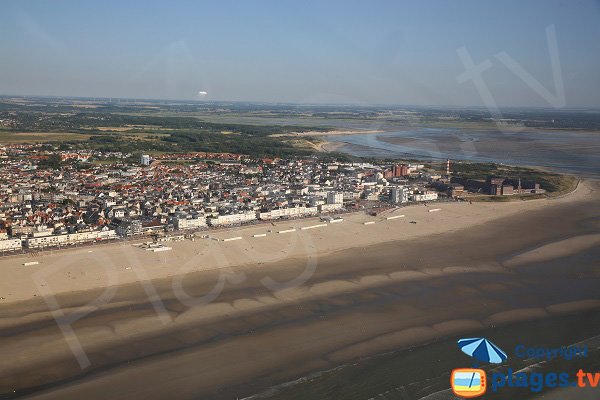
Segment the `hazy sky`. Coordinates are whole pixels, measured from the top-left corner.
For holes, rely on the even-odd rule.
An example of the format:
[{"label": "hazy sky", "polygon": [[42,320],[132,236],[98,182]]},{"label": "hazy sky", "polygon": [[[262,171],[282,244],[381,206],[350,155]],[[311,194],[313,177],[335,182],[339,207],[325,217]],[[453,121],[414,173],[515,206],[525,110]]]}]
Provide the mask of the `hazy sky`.
[{"label": "hazy sky", "polygon": [[[116,97],[263,101],[274,102],[449,105],[483,105],[481,84],[478,89],[470,78],[460,84],[456,78],[466,70],[457,50],[464,47],[476,65],[486,61],[481,81],[497,104],[505,106],[552,106],[531,77],[552,95],[557,95],[547,39],[547,27],[554,25],[561,70],[558,80],[564,86],[565,106],[600,106],[600,3],[596,1],[449,1],[289,1],[285,0],[141,1],[53,1],[3,0],[0,4],[0,94],[61,95]],[[530,75],[526,82],[496,56],[504,51]]]}]

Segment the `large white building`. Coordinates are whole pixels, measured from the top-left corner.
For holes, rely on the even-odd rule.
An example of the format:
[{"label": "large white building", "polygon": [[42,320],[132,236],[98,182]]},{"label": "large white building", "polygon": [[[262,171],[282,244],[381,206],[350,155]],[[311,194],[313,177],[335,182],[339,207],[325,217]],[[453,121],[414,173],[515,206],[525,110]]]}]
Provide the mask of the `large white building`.
[{"label": "large white building", "polygon": [[177,217],[173,220],[175,229],[179,230],[192,229],[199,229],[203,228],[207,226],[206,219],[204,216],[199,216],[195,218]]},{"label": "large white building", "polygon": [[318,210],[323,213],[337,211],[342,209],[343,208],[343,204],[337,203],[335,204],[322,204],[318,206]]},{"label": "large white building", "polygon": [[407,188],[405,187],[392,187],[390,191],[390,201],[393,203],[404,203],[408,202],[409,196],[408,197],[409,192]]},{"label": "large white building", "polygon": [[140,163],[143,165],[150,165],[151,159],[149,155],[141,155]]},{"label": "large white building", "polygon": [[0,250],[1,252],[10,251],[17,251],[22,249],[22,243],[21,239],[6,239],[4,240],[0,240]]},{"label": "large white building", "polygon": [[113,220],[113,224],[115,227],[116,234],[122,237],[127,237],[142,234],[142,223],[140,220],[130,219],[122,219],[116,218]]},{"label": "large white building", "polygon": [[221,215],[213,218],[209,218],[208,221],[209,225],[214,226],[218,226],[239,224],[251,221],[256,219],[256,213],[251,211],[247,211],[247,212],[235,214]]},{"label": "large white building", "polygon": [[269,220],[281,218],[292,218],[304,216],[309,215],[314,215],[318,213],[318,206],[310,207],[300,206],[298,207],[293,207],[276,209],[266,212],[262,212],[258,214],[258,218],[262,220]]},{"label": "large white building", "polygon": [[104,230],[102,231],[96,231],[84,232],[69,234],[54,235],[39,237],[34,237],[26,239],[25,244],[26,247],[32,249],[70,245],[85,243],[102,240],[108,240],[117,238],[116,230]]},{"label": "large white building", "polygon": [[327,197],[327,204],[342,204],[344,200],[344,194],[339,192],[335,192],[331,191],[333,192],[328,192]]},{"label": "large white building", "polygon": [[438,193],[434,191],[425,191],[421,193],[417,193],[413,194],[413,200],[418,202],[421,201],[428,201],[437,200],[438,198]]}]

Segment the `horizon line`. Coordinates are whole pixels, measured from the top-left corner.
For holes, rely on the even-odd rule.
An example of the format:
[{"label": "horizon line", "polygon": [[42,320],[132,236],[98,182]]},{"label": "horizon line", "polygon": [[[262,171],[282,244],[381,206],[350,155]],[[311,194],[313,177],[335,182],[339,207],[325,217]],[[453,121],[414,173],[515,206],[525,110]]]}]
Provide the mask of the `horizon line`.
[{"label": "horizon line", "polygon": [[[282,105],[305,106],[369,107],[400,107],[456,109],[478,109],[489,110],[486,106],[480,105],[454,105],[432,104],[428,105],[418,104],[382,103],[316,103],[285,101],[238,100],[211,100],[189,99],[152,98],[148,97],[89,96],[75,95],[45,95],[23,94],[4,94],[0,93],[0,98],[9,98],[13,97],[22,98],[39,98],[62,99],[82,99],[96,101],[120,102],[121,100],[135,102],[149,101],[158,102],[168,102],[204,104],[216,104],[239,103],[263,105]],[[600,106],[582,105],[557,108],[552,106],[547,106],[501,105],[497,109],[525,109],[548,110],[564,111],[565,110],[578,110],[585,109],[589,110],[600,111]]]}]

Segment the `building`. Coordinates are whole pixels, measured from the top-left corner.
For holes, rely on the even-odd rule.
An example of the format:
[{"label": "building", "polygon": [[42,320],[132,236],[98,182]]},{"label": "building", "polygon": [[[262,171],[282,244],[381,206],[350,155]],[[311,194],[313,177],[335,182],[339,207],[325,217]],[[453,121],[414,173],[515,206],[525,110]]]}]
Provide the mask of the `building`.
[{"label": "building", "polygon": [[23,236],[32,235],[34,231],[34,227],[30,225],[12,225],[10,228],[10,232],[12,237]]},{"label": "building", "polygon": [[122,237],[128,237],[142,234],[142,223],[140,220],[136,220],[123,218],[124,219],[118,218],[113,218],[111,225],[114,227],[117,234]]},{"label": "building", "polygon": [[434,191],[424,191],[422,192],[418,192],[413,194],[413,200],[418,202],[423,201],[430,201],[437,200],[438,198],[438,193]]},{"label": "building", "polygon": [[22,243],[21,239],[6,239],[4,240],[0,240],[0,250],[1,252],[10,251],[17,251],[22,249]]},{"label": "building", "polygon": [[505,180],[505,178],[489,177],[486,181],[486,192],[491,195],[501,195],[502,193],[502,187]]},{"label": "building", "polygon": [[392,170],[394,178],[395,177],[401,177],[408,176],[409,174],[409,166],[406,164],[398,164],[393,166]]},{"label": "building", "polygon": [[544,191],[540,189],[540,184],[533,181],[522,180],[520,179],[508,179],[503,183],[506,185],[512,185],[513,187],[514,193],[539,193]]},{"label": "building", "polygon": [[294,218],[317,214],[318,212],[318,206],[310,207],[301,206],[297,207],[281,208],[259,213],[258,218],[262,220],[270,220],[282,218]]},{"label": "building", "polygon": [[143,165],[150,165],[151,159],[149,155],[141,155],[141,158],[140,163]]},{"label": "building", "polygon": [[344,194],[339,192],[328,192],[327,197],[327,204],[342,204],[344,199]]},{"label": "building", "polygon": [[190,217],[192,216],[178,216],[173,219],[173,223],[176,230],[197,229],[201,229],[207,226],[206,218],[202,215],[203,216]]},{"label": "building", "polygon": [[34,237],[26,239],[25,244],[26,247],[32,249],[39,249],[49,247],[54,247],[88,243],[96,241],[109,240],[117,238],[117,233],[113,230],[106,230],[83,232],[68,234],[54,235],[38,237]]},{"label": "building", "polygon": [[318,211],[321,213],[331,212],[338,211],[342,209],[343,209],[343,204],[337,203],[335,204],[322,204],[318,206]]},{"label": "building", "polygon": [[[515,194],[515,187],[510,183],[514,182],[505,178],[499,178],[489,177],[486,181],[485,189],[488,194],[493,195],[511,195]],[[522,192],[521,184],[520,179],[517,184],[518,189],[517,189],[516,193]]]},{"label": "building", "polygon": [[462,196],[464,194],[464,190],[465,190],[464,186],[457,183],[451,183],[447,191],[448,195],[452,197]]},{"label": "building", "polygon": [[404,187],[392,187],[390,191],[390,201],[393,203],[404,203],[408,202],[408,189]]},{"label": "building", "polygon": [[252,221],[257,219],[256,213],[251,211],[246,211],[248,212],[241,213],[222,215],[216,216],[218,217],[208,218],[208,224],[211,226],[220,226],[241,224],[247,222]]}]

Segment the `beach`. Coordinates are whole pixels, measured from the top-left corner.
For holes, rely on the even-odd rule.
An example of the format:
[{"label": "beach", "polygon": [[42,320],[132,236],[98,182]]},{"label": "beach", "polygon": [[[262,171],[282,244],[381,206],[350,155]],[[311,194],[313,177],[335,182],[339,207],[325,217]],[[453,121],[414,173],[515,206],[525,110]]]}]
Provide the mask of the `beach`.
[{"label": "beach", "polygon": [[[386,242],[419,238],[437,234],[452,233],[459,230],[484,224],[494,220],[543,208],[546,204],[554,206],[592,197],[593,193],[589,183],[581,185],[574,193],[562,199],[513,202],[509,204],[452,202],[410,206],[385,212],[376,217],[360,212],[342,215],[345,221],[310,230],[301,229],[320,223],[318,218],[282,221],[274,224],[253,225],[205,232],[212,238],[168,243],[173,251],[158,254],[141,250],[134,245],[144,241],[143,239],[98,246],[47,250],[36,255],[12,256],[0,259],[0,290],[5,298],[0,301],[1,305],[42,295],[34,277],[39,274],[46,282],[43,291],[53,295],[82,291],[182,275],[194,272],[241,266],[254,266],[310,256],[317,258],[345,249],[360,248]],[[593,238],[582,238],[588,247],[594,244]],[[226,242],[222,240],[240,236],[241,240]],[[25,262],[38,261],[38,265],[22,266]],[[578,246],[581,240],[573,240],[571,245]],[[439,212],[429,213],[433,208],[442,208]],[[294,228],[295,232],[277,233]],[[403,215],[395,220],[386,218]],[[365,227],[364,222],[376,222]],[[267,237],[252,237],[265,233]]]},{"label": "beach", "polygon": [[[585,180],[574,192],[559,199],[500,203],[434,203],[383,212],[375,217],[361,213],[343,214],[344,222],[324,224],[315,218],[207,232],[210,238],[169,243],[170,251],[155,253],[132,246],[135,241],[49,252],[34,257],[14,256],[0,259],[0,348],[6,362],[0,363],[0,392],[7,398],[65,399],[86,398],[161,399],[176,393],[179,399],[247,397],[275,385],[366,357],[441,340],[454,335],[600,309],[600,267],[594,262],[598,254],[600,227],[598,223],[598,182]],[[35,260],[38,265],[22,265]]]},{"label": "beach", "polygon": [[[413,399],[459,400],[449,387],[450,373],[454,368],[462,368],[468,365],[468,357],[457,349],[456,342],[462,336],[452,336],[447,339],[362,359],[327,371],[322,371],[271,388],[245,400],[267,399],[272,400],[281,400],[315,398],[331,398],[349,400],[378,399],[392,400]],[[540,372],[564,371],[574,377],[580,367],[589,370],[597,369],[600,362],[600,338],[597,334],[600,316],[597,312],[591,311],[576,314],[535,320],[473,331],[474,336],[493,338],[494,342],[508,353],[508,361],[503,365],[482,365],[488,375],[511,368],[515,371],[527,368]],[[573,388],[535,393],[524,387],[502,387],[495,390],[489,388],[483,399],[596,399],[598,388]],[[515,356],[514,348],[523,343],[550,348],[567,344],[588,347],[588,357],[577,362],[558,360],[541,363],[537,359],[525,360]]]}]

